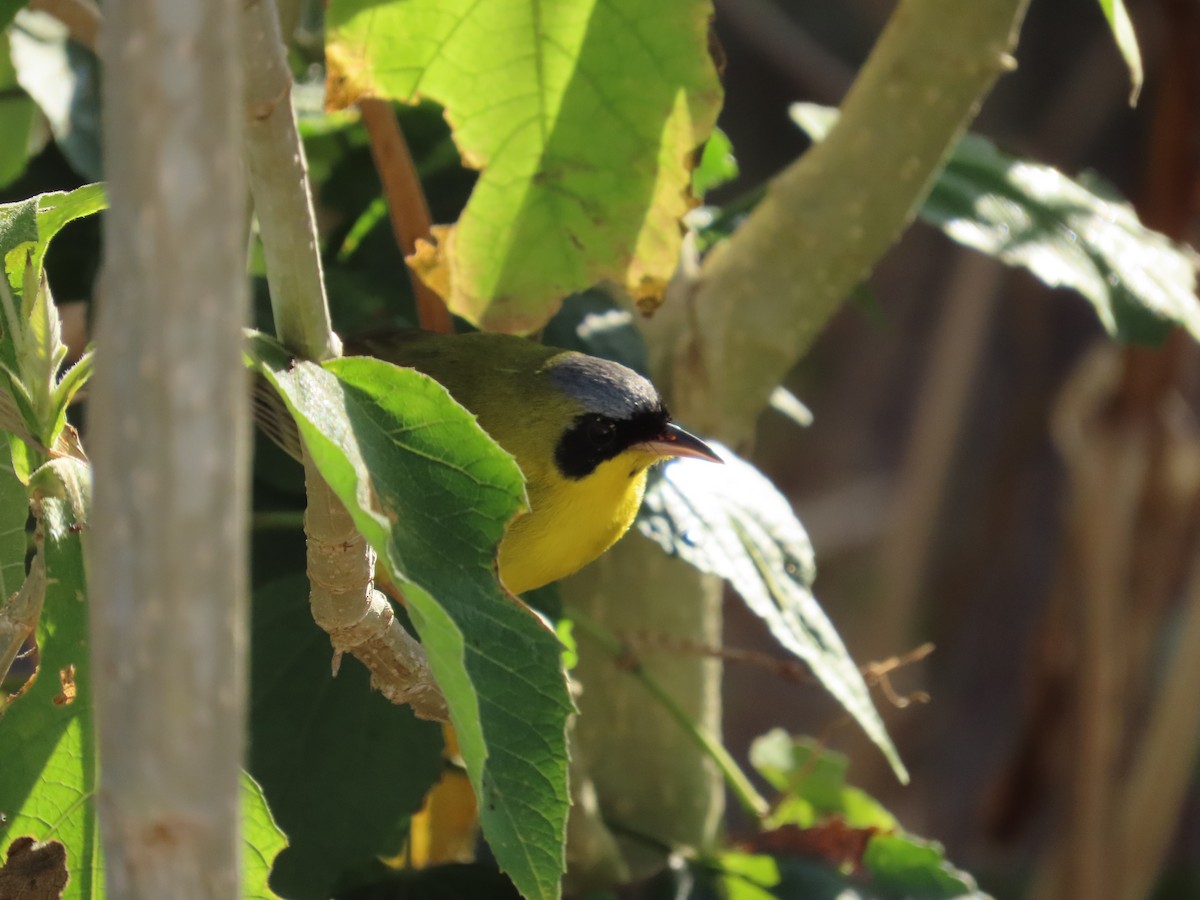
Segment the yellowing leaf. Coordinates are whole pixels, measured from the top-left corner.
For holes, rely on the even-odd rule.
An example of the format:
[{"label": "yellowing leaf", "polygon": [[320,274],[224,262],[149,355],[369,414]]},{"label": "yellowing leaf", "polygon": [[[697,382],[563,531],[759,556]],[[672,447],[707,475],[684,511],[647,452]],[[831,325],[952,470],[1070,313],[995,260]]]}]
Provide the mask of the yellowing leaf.
[{"label": "yellowing leaf", "polygon": [[676,265],[682,234],[680,219],[694,204],[690,181],[696,153],[713,128],[722,93],[708,48],[709,3],[704,0],[572,0],[550,4],[523,0],[415,0],[387,5],[365,0],[331,0],[327,15],[328,103],[337,108],[364,94],[413,102],[424,96],[443,105],[463,159],[482,173],[460,220],[417,254],[416,267],[456,313],[491,331],[530,332],[543,326],[566,295],[606,279],[622,283],[643,306],[655,305]]}]

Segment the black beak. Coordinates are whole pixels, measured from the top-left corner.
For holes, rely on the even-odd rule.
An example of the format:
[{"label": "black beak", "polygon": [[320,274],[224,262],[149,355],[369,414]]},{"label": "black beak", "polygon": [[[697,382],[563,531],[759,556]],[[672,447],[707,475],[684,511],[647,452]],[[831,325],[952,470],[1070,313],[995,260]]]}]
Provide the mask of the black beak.
[{"label": "black beak", "polygon": [[691,457],[723,464],[723,460],[705,443],[676,424],[671,421],[659,437],[643,442],[638,446],[662,458],[677,457]]}]

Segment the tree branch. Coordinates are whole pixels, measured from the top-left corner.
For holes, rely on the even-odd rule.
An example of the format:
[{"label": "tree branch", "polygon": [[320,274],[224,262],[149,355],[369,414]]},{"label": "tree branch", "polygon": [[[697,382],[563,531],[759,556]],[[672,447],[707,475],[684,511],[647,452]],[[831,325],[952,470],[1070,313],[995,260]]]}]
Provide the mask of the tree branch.
[{"label": "tree branch", "polygon": [[841,118],[832,133],[772,181],[766,196],[744,225],[704,261],[697,280],[681,285],[679,302],[668,304],[647,327],[657,350],[656,375],[670,389],[674,409],[688,424],[736,445],[745,441],[775,385],[810,345],[838,306],[913,217],[950,147],[964,131],[996,77],[1013,63],[1010,56],[1028,0],[980,0],[966,5],[955,0],[903,0],[844,102]]},{"label": "tree branch", "polygon": [[308,575],[311,586],[310,601],[316,623],[329,634],[336,654],[335,670],[341,654],[349,651],[371,671],[372,684],[394,703],[409,703],[418,717],[444,722],[449,720],[446,703],[430,671],[424,649],[395,619],[390,603],[373,585],[375,556],[353,524],[350,515],[318,473],[316,467],[306,457],[305,469],[309,500],[305,515],[305,529],[308,540]]},{"label": "tree branch", "polygon": [[272,0],[250,0],[241,10],[241,55],[246,74],[244,102],[246,121],[244,149],[250,187],[260,227],[276,331],[281,341],[300,358],[319,361],[340,355],[340,344],[331,327],[303,146],[299,138],[291,97],[293,81],[286,59],[276,8]]},{"label": "tree branch", "polygon": [[108,896],[125,898],[225,898],[240,895],[240,775],[246,735],[248,404],[242,346],[248,302],[242,229],[246,193],[240,165],[242,72],[237,59],[237,2],[226,0],[198,4],[186,15],[165,15],[154,0],[113,0],[105,5],[103,131],[110,206],[105,225],[104,287],[97,317],[98,360],[90,398],[88,439],[94,462],[95,500],[88,545],[91,655],[99,755],[104,767],[98,799]]},{"label": "tree branch", "polygon": [[[287,67],[274,0],[251,0],[242,10],[242,56],[248,77],[245,94],[247,121],[245,148],[249,180],[261,229],[277,333],[289,351],[299,358],[319,361],[341,354],[340,342],[331,329],[303,147],[297,131],[291,100],[292,78]],[[336,653],[350,652],[370,669],[373,685],[395,703],[411,703],[417,715],[445,721],[445,703],[428,667],[422,647],[396,622],[387,600],[373,587],[375,556],[354,529],[348,513],[313,466],[306,461],[308,567],[314,620],[329,633]],[[273,395],[257,397],[259,417],[273,418],[279,440],[281,405]],[[291,435],[290,421],[284,431]]]}]

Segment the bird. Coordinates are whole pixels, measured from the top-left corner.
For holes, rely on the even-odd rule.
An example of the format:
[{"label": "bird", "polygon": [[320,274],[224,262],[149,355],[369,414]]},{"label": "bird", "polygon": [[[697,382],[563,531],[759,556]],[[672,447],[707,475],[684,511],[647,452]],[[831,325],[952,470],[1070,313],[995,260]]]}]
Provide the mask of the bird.
[{"label": "bird", "polygon": [[666,459],[688,457],[719,463],[723,461],[707,444],[675,423],[657,389],[644,376],[616,362],[506,334],[481,332],[455,335],[406,331],[349,344],[348,352],[368,355],[419,371],[438,382],[518,464],[525,479],[529,511],[511,521],[498,547],[498,576],[508,590],[519,595],[570,575],[605,552],[627,532],[639,511],[651,466]]}]

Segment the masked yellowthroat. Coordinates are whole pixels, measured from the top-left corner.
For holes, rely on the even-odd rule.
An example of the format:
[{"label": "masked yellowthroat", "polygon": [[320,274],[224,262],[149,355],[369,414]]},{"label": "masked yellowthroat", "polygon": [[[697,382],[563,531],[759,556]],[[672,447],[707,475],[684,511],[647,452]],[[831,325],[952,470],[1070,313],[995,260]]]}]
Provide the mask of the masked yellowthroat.
[{"label": "masked yellowthroat", "polygon": [[515,458],[526,480],[530,511],[511,523],[498,549],[500,578],[511,592],[522,593],[569,575],[604,552],[628,530],[640,506],[650,466],[669,457],[692,457],[721,462],[707,445],[672,422],[659,393],[647,379],[617,363],[507,335],[482,333],[451,336],[416,331],[360,343],[354,350],[425,373],[443,385],[456,400],[476,416],[482,428]]}]

